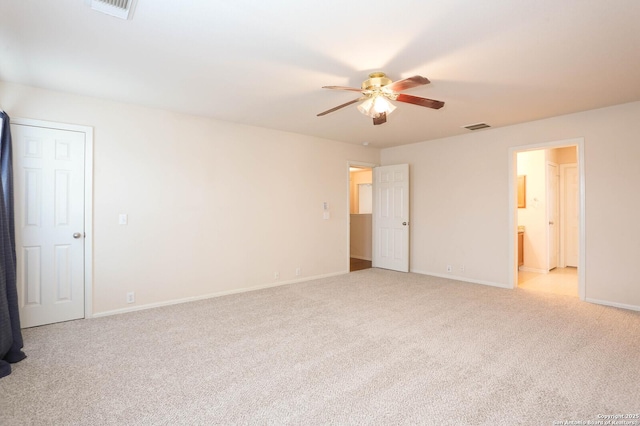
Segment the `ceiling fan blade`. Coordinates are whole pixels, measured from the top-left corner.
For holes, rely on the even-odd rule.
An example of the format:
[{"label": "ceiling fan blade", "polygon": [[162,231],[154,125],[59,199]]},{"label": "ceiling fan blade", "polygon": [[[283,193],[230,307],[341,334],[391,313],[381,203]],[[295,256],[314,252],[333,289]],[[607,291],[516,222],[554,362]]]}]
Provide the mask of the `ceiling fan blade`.
[{"label": "ceiling fan blade", "polygon": [[395,92],[406,90],[417,86],[429,84],[431,82],[427,78],[417,75],[401,80],[399,80],[388,85],[384,87]]},{"label": "ceiling fan blade", "polygon": [[383,112],[377,118],[373,118],[373,124],[376,125],[384,124],[387,120],[387,114]]},{"label": "ceiling fan blade", "polygon": [[349,87],[337,86],[324,86],[321,88],[336,90],[345,90],[349,91],[362,92],[362,89],[353,88]]},{"label": "ceiling fan blade", "polygon": [[323,116],[340,109],[355,103],[361,100],[363,98],[358,98],[356,99],[348,102],[335,107],[320,113],[316,115],[318,116]]},{"label": "ceiling fan blade", "polygon": [[415,96],[404,94],[398,94],[396,100],[402,102],[409,103],[421,106],[435,109],[439,109],[444,106],[444,102]]}]

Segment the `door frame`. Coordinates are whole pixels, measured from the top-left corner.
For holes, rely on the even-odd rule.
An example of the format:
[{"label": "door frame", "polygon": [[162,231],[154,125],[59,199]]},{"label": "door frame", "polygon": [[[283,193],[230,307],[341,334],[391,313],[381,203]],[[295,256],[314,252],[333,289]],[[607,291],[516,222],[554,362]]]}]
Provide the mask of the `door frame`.
[{"label": "door frame", "polygon": [[586,265],[586,243],[585,184],[584,137],[568,139],[527,145],[508,147],[508,219],[507,223],[508,247],[508,263],[509,279],[508,288],[517,288],[518,276],[517,257],[515,251],[517,247],[517,209],[516,205],[517,195],[517,152],[572,146],[576,146],[578,171],[578,185],[579,231],[578,288],[579,300],[586,301],[586,279],[585,275]]},{"label": "door frame", "polygon": [[12,118],[11,123],[13,124],[83,133],[85,135],[84,182],[84,230],[85,236],[83,240],[84,244],[84,319],[93,317],[93,308],[92,304],[93,296],[92,292],[93,286],[93,255],[92,251],[93,243],[93,145],[93,127],[24,118]]},{"label": "door frame", "polygon": [[[346,239],[346,269],[347,273],[350,273],[350,232],[351,202],[350,168],[351,167],[364,167],[373,169],[379,166],[379,164],[365,162],[347,160],[346,174],[347,196],[347,204],[346,208],[347,212],[346,231],[347,238]],[[372,205],[372,215],[375,210],[375,205]]]},{"label": "door frame", "polygon": [[[555,210],[553,213],[555,219],[554,228],[554,236],[547,225],[547,271],[560,267],[560,193],[559,164],[552,161],[546,160],[545,163],[546,195],[547,199],[546,201],[547,205],[545,222],[550,223],[550,191],[549,166],[555,167],[557,172],[555,189],[553,188],[555,195]],[[555,266],[551,268],[552,250],[555,251]],[[552,247],[553,236],[555,238],[555,247]]]}]

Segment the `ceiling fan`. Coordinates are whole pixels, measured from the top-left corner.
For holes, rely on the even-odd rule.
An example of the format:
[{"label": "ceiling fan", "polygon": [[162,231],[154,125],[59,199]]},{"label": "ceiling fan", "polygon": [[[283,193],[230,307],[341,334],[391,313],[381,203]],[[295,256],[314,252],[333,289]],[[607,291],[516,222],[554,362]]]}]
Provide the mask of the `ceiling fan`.
[{"label": "ceiling fan", "polygon": [[385,73],[379,72],[369,73],[369,78],[362,83],[361,89],[348,87],[336,86],[323,86],[323,88],[337,90],[344,90],[358,92],[362,93],[363,96],[320,113],[316,116],[323,116],[357,102],[364,101],[357,108],[363,114],[373,118],[373,125],[379,125],[385,123],[388,115],[397,108],[389,101],[392,100],[435,109],[439,109],[444,106],[444,102],[405,94],[398,92],[430,83],[428,79],[418,75],[394,82],[387,77]]}]

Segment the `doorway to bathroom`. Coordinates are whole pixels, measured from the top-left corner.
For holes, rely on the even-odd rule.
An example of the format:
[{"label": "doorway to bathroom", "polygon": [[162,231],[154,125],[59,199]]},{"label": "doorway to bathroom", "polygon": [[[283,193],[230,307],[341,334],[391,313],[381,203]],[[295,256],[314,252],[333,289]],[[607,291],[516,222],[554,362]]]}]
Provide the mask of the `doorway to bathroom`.
[{"label": "doorway to bathroom", "polygon": [[515,200],[513,208],[515,212],[515,226],[513,231],[516,235],[515,254],[515,271],[514,286],[526,290],[558,294],[584,298],[584,282],[580,265],[583,240],[581,236],[583,216],[581,207],[584,201],[581,189],[581,180],[580,143],[546,145],[532,149],[515,150]]}]

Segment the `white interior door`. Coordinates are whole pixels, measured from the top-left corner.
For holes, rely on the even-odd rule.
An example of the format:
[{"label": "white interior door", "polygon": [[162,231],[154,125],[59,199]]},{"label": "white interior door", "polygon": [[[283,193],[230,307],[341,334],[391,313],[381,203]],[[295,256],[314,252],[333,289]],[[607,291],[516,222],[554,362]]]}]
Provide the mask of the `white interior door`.
[{"label": "white interior door", "polygon": [[373,213],[373,257],[372,266],[404,272],[409,272],[409,164],[377,167],[373,169],[373,200],[374,204]]},{"label": "white interior door", "polygon": [[557,164],[547,163],[547,206],[548,228],[548,271],[558,267],[559,241],[559,202],[559,196],[558,192],[559,186],[559,177]]},{"label": "white interior door", "polygon": [[75,319],[84,318],[84,191],[85,133],[18,124],[12,124],[11,128],[14,148],[14,169],[17,275],[21,326],[28,327]]},{"label": "white interior door", "polygon": [[569,164],[565,165],[561,165],[562,173],[562,203],[563,207],[562,222],[562,239],[563,255],[565,266],[578,267],[579,249],[579,227],[578,180],[578,169],[576,164]]}]

